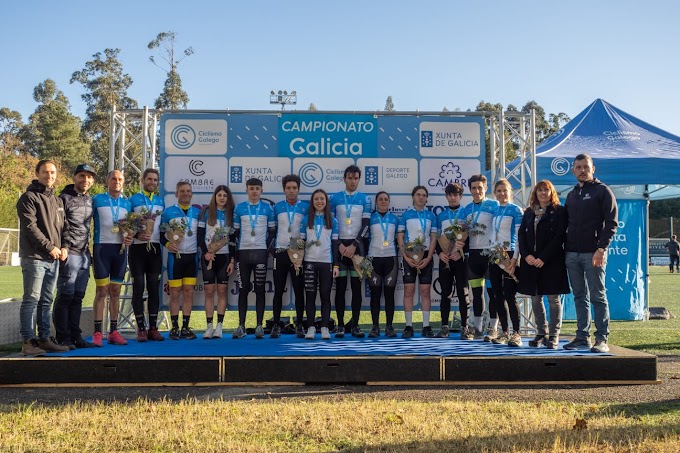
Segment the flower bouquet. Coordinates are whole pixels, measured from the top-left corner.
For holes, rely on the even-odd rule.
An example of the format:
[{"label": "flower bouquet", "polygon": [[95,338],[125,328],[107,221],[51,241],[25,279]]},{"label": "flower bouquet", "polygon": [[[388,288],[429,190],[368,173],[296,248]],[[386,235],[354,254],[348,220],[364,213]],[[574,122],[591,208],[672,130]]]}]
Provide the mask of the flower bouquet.
[{"label": "flower bouquet", "polygon": [[351,259],[355,270],[359,275],[360,278],[371,278],[373,271],[373,265],[372,260],[368,257],[363,257],[358,255],[354,255]]},{"label": "flower bouquet", "polygon": [[[214,229],[214,233],[210,242],[207,247],[209,253],[214,254],[228,244],[229,234],[231,229],[227,227],[218,227]],[[213,260],[210,260],[207,265],[207,270],[212,269]]]},{"label": "flower bouquet", "polygon": [[509,272],[508,270],[511,266],[511,259],[506,250],[510,243],[507,241],[500,243],[495,243],[491,244],[490,248],[482,251],[482,255],[488,257],[490,262],[497,265],[518,283],[518,280],[514,274]]},{"label": "flower bouquet", "polygon": [[[134,236],[139,229],[140,223],[140,217],[138,213],[132,211],[127,213],[125,217],[115,222],[115,226],[120,233],[123,239]],[[119,251],[119,254],[123,254],[125,250],[125,245],[123,242]]]},{"label": "flower bouquet", "polygon": [[[139,217],[139,231],[148,233],[150,237],[154,230],[156,218],[161,214],[160,210],[153,212],[149,210],[145,207],[142,207],[138,213]],[[148,242],[147,240],[146,250],[149,251],[153,248],[155,252],[155,248],[151,242],[151,238],[149,238]]]},{"label": "flower bouquet", "polygon": [[[169,223],[164,223],[160,225],[160,231],[164,232],[167,240],[178,247],[184,236],[187,233],[188,225],[184,218],[176,218],[170,220]],[[181,258],[181,255],[178,251],[176,254],[177,258]]]},{"label": "flower bouquet", "polygon": [[[408,241],[405,245],[404,251],[404,255],[414,261],[417,267],[422,261],[424,257],[426,252],[425,247],[425,236],[419,236],[412,240]],[[420,268],[417,271],[418,275],[420,272]]]},{"label": "flower bouquet", "polygon": [[291,237],[288,246],[286,250],[291,262],[294,266],[296,271],[296,275],[299,275],[300,269],[301,268],[305,252],[306,245],[304,240],[300,238],[295,238]]},{"label": "flower bouquet", "polygon": [[[442,250],[448,257],[456,249],[456,241],[465,241],[468,236],[469,225],[465,222],[460,220],[457,220],[442,231],[442,233],[438,238],[438,243],[442,249]],[[446,268],[449,269],[449,264],[446,262]]]}]

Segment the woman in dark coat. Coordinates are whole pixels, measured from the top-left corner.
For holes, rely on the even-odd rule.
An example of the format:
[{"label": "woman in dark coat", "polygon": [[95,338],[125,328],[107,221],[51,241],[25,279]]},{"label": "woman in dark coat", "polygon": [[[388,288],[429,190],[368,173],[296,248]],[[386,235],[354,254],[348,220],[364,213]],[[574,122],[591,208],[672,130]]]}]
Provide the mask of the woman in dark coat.
[{"label": "woman in dark coat", "polygon": [[[559,295],[569,293],[570,289],[565,262],[564,242],[567,228],[567,214],[565,208],[561,206],[555,189],[550,181],[542,180],[537,183],[530,196],[529,205],[524,214],[518,235],[518,241],[521,254],[521,264],[519,272],[518,292],[531,296],[535,323],[537,327],[537,336],[529,342],[529,346],[537,347],[544,343],[548,349],[557,349],[562,318],[562,307]],[[550,309],[550,324],[546,323],[546,312],[542,296],[547,296]]]}]

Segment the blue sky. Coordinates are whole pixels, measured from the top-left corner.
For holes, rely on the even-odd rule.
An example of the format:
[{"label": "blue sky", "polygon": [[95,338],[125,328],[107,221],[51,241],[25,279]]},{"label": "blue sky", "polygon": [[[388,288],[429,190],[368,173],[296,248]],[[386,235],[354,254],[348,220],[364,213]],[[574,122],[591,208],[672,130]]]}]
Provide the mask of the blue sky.
[{"label": "blue sky", "polygon": [[135,82],[128,93],[141,104],[152,106],[161,89],[166,75],[147,60],[151,53],[146,46],[160,31],[177,31],[179,50],[192,45],[196,53],[181,64],[180,72],[193,109],[270,109],[269,92],[273,89],[297,90],[299,108],[306,109],[311,101],[321,110],[381,110],[390,94],[398,110],[473,109],[480,100],[519,107],[533,98],[549,113],[564,112],[573,117],[597,98],[602,98],[629,113],[680,136],[678,50],[680,46],[680,1],[570,1],[566,2],[520,1],[329,1],[140,1],[95,2],[78,0],[65,2],[41,1],[6,2],[2,9],[3,68],[0,72],[0,106],[20,111],[26,121],[37,105],[31,97],[34,86],[51,77],[71,101],[73,113],[82,117],[85,111],[80,84],[69,85],[70,75],[104,48],[120,48],[123,67]]}]

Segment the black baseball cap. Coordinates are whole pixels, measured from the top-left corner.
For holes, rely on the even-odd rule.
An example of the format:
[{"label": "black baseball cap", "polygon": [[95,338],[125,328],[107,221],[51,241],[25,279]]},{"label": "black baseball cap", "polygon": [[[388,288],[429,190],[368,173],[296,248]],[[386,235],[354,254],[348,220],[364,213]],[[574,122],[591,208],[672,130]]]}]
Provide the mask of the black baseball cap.
[{"label": "black baseball cap", "polygon": [[87,164],[81,164],[76,167],[74,174],[75,175],[81,172],[86,172],[92,174],[93,178],[97,176],[95,171],[94,168]]}]

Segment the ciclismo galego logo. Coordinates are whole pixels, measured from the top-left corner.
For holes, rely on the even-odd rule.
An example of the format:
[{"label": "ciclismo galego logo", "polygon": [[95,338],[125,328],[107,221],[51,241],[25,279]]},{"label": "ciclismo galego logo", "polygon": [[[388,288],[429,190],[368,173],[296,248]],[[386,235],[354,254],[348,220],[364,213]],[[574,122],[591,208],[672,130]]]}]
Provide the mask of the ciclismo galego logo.
[{"label": "ciclismo galego logo", "polygon": [[553,159],[550,167],[552,172],[557,176],[563,176],[569,173],[571,166],[570,162],[566,158],[562,157],[558,157]]},{"label": "ciclismo galego logo", "polygon": [[177,148],[182,150],[190,148],[195,142],[196,138],[196,134],[193,128],[186,124],[181,124],[176,126],[172,129],[171,136],[171,141],[173,145]]}]

